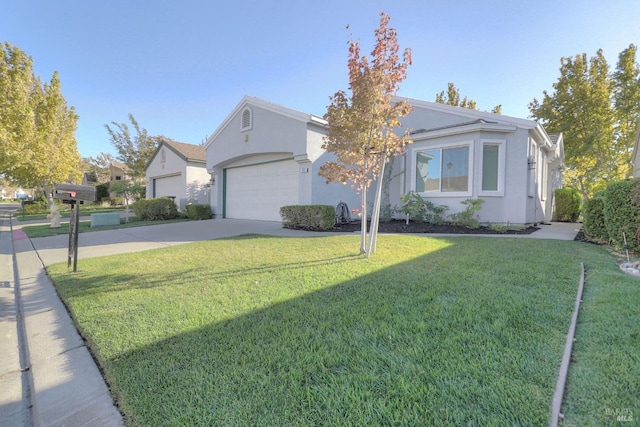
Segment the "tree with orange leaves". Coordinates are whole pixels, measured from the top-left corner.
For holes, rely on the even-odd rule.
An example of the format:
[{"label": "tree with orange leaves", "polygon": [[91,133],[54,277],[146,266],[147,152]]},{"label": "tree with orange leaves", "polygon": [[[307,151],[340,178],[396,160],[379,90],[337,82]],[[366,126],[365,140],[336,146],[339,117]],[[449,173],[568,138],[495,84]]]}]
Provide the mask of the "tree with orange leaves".
[{"label": "tree with orange leaves", "polygon": [[[380,27],[375,30],[376,44],[371,54],[371,59],[361,55],[359,42],[349,41],[349,57],[348,61],[350,97],[343,91],[338,91],[330,98],[331,102],[324,117],[328,123],[328,133],[324,140],[323,148],[336,155],[336,161],[324,163],[318,173],[329,182],[351,183],[352,187],[361,195],[362,226],[360,251],[368,256],[375,251],[382,187],[382,179],[386,163],[395,155],[403,152],[407,144],[411,142],[408,128],[402,136],[395,133],[394,129],[400,126],[400,119],[411,111],[411,106],[404,102],[393,102],[401,83],[406,77],[406,71],[411,62],[411,53],[409,49],[405,49],[400,61],[396,30],[388,27],[390,19],[384,11],[380,16]],[[372,182],[378,180],[368,241],[367,240],[367,192]]]}]

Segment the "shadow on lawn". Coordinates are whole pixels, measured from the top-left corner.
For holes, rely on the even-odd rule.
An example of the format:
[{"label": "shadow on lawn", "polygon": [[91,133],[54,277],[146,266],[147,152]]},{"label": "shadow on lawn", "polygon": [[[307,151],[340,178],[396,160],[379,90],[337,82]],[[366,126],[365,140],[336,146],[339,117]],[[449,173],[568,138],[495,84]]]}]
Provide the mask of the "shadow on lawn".
[{"label": "shadow on lawn", "polygon": [[[548,243],[539,241],[534,247],[513,241],[514,250],[490,272],[483,268],[492,258],[486,239],[472,240],[465,238],[437,251],[437,256],[425,255],[362,275],[334,286],[319,290],[164,339],[102,362],[105,372],[123,410],[132,424],[267,425],[404,425],[517,424],[540,425],[548,422],[549,410],[577,284],[578,265],[566,268],[575,255],[566,249],[566,256],[548,260],[558,269],[555,277],[543,276],[526,261],[544,255]],[[326,266],[327,271],[343,263],[365,262],[361,256],[336,256],[335,258],[248,268],[269,277],[287,275],[311,267]],[[92,285],[80,278],[76,293],[103,292],[97,279]],[[140,282],[140,288],[162,286],[164,279],[147,275]],[[182,275],[186,283],[204,278],[196,268]],[[222,271],[210,283],[248,271]],[[459,268],[453,264],[460,258],[478,264]],[[120,277],[124,287],[135,278]],[[529,250],[527,259],[518,251]]]}]

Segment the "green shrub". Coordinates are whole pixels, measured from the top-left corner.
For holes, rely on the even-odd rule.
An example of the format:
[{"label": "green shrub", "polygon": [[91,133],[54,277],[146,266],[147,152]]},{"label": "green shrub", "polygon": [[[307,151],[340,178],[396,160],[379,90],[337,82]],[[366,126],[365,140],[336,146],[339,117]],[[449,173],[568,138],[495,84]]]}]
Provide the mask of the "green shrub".
[{"label": "green shrub", "polygon": [[101,200],[102,205],[115,206],[122,206],[124,202],[122,197],[103,197],[99,200]]},{"label": "green shrub", "polygon": [[429,212],[427,221],[436,225],[440,225],[446,222],[446,213],[449,209],[449,207],[445,205],[439,205],[437,206],[430,202],[429,202],[427,206]]},{"label": "green shrub", "polygon": [[622,180],[609,183],[604,193],[604,215],[607,233],[611,242],[618,248],[624,247],[624,239],[626,235],[627,247],[630,251],[640,253],[640,245],[638,241],[637,234],[640,227],[640,208],[638,205],[636,196],[639,190],[638,185],[638,180]]},{"label": "green shrub", "polygon": [[412,220],[416,222],[423,222],[426,220],[427,210],[426,204],[424,199],[416,192],[410,191],[401,198],[402,205],[399,210],[403,214],[407,215],[407,221]]},{"label": "green shrub", "polygon": [[39,199],[29,201],[23,201],[23,213],[26,215],[46,213],[49,212],[48,203]]},{"label": "green shrub", "polygon": [[211,206],[207,204],[190,204],[186,206],[187,217],[190,219],[197,220],[209,219],[212,217],[212,213]]},{"label": "green shrub", "polygon": [[142,199],[135,202],[132,207],[136,217],[140,220],[162,220],[178,218],[179,214],[175,203],[170,198],[154,198],[152,199]]},{"label": "green shrub", "polygon": [[479,228],[480,224],[479,221],[479,217],[475,213],[481,209],[481,204],[484,203],[484,199],[467,199],[459,203],[461,203],[467,207],[462,211],[451,215],[452,222],[454,225],[467,227],[470,228]]},{"label": "green shrub", "polygon": [[318,230],[327,230],[332,228],[335,224],[335,208],[329,205],[291,205],[281,207],[280,214],[283,220],[283,227],[293,229]]},{"label": "green shrub", "polygon": [[583,224],[585,236],[590,239],[601,242],[608,242],[609,240],[605,220],[604,208],[605,204],[604,198],[602,194],[586,200],[583,205],[582,211],[583,217]]},{"label": "green shrub", "polygon": [[444,223],[446,213],[449,209],[449,207],[445,205],[437,206],[430,201],[424,199],[416,192],[411,191],[403,196],[401,200],[403,204],[398,210],[398,211],[407,215],[407,220],[412,220],[416,222],[427,222],[438,225]]},{"label": "green shrub", "polygon": [[566,222],[576,222],[579,217],[581,209],[581,198],[580,194],[577,190],[570,188],[561,188],[555,190],[555,221]]},{"label": "green shrub", "polygon": [[489,229],[498,233],[506,233],[509,229],[509,227],[507,225],[498,223],[490,223],[489,225]]}]

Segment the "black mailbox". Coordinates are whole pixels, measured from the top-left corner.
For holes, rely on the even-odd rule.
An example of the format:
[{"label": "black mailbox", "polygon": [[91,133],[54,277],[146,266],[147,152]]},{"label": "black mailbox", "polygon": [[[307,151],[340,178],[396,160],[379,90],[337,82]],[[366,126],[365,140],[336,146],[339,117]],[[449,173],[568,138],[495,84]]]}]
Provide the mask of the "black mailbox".
[{"label": "black mailbox", "polygon": [[96,198],[96,188],[93,186],[78,185],[62,184],[55,184],[54,198],[62,200],[62,202],[67,204],[76,203],[82,204],[85,202],[94,202]]}]

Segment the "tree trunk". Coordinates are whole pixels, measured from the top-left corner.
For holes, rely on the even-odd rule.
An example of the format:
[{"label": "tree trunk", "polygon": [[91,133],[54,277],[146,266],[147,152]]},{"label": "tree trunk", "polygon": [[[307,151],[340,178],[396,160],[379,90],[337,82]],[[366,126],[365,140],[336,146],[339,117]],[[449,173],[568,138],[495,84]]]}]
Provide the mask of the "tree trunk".
[{"label": "tree trunk", "polygon": [[377,238],[379,223],[381,205],[382,191],[382,184],[386,161],[386,155],[384,152],[381,156],[381,170],[379,174],[375,197],[369,236],[369,243],[365,257],[369,258],[372,253],[375,253],[377,244]]},{"label": "tree trunk", "polygon": [[368,186],[365,184],[363,187],[361,201],[361,240],[360,253],[366,253],[366,249],[367,217],[367,194]]}]

